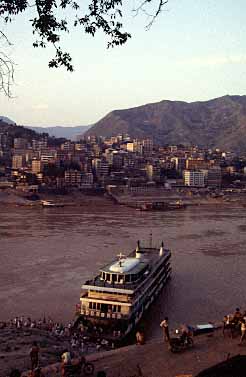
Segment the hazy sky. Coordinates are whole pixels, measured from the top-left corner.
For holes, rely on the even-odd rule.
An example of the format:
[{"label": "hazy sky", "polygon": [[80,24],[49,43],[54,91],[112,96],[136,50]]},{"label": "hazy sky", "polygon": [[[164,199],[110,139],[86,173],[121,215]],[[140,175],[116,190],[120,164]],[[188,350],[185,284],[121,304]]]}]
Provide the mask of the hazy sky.
[{"label": "hazy sky", "polygon": [[72,54],[75,73],[68,73],[64,68],[56,69],[48,69],[48,62],[53,56],[53,49],[33,49],[32,44],[34,39],[28,21],[30,15],[20,16],[8,27],[1,26],[13,44],[10,53],[16,64],[15,71],[15,85],[13,89],[14,99],[8,99],[0,94],[0,114],[9,117],[19,124],[43,126],[54,125],[85,125],[94,123],[112,110],[137,106],[166,99],[192,101],[209,99],[229,94],[245,94],[246,76],[246,25],[245,21],[246,7],[246,0],[169,0],[166,11],[161,14],[149,31],[145,31],[146,16],[133,17],[131,10],[134,6],[134,1],[128,1],[129,7],[125,20],[126,28],[133,36],[125,46],[107,50],[105,37],[101,34],[94,38],[78,31],[71,31],[61,45]]}]

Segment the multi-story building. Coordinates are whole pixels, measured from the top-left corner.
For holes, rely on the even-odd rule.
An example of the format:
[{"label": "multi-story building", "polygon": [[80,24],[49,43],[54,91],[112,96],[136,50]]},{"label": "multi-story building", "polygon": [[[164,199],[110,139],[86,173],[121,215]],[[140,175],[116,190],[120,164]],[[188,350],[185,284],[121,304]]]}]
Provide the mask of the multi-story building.
[{"label": "multi-story building", "polygon": [[205,185],[205,176],[203,171],[196,170],[198,171],[190,170],[185,170],[184,173],[184,182],[185,186],[196,187],[204,187]]},{"label": "multi-story building", "polygon": [[67,186],[76,187],[80,187],[81,183],[81,172],[77,170],[66,170],[65,173],[65,185]]},{"label": "multi-story building", "polygon": [[186,169],[186,158],[184,157],[173,157],[172,156],[171,161],[175,163],[175,167],[176,171],[177,171],[181,173],[182,171]]},{"label": "multi-story building", "polygon": [[134,146],[134,142],[128,142],[124,145],[126,146],[126,150],[129,152],[134,152],[135,150]]},{"label": "multi-story building", "polygon": [[3,133],[0,133],[0,146],[4,147],[2,148],[7,148],[11,146],[10,139],[7,134]]},{"label": "multi-story building", "polygon": [[148,181],[159,181],[160,179],[160,166],[156,164],[152,164],[148,163],[145,168]]},{"label": "multi-story building", "polygon": [[141,156],[143,153],[143,142],[138,140],[135,140],[134,143],[134,149],[133,151],[140,154]]},{"label": "multi-story building", "polygon": [[24,159],[22,155],[13,155],[12,160],[12,169],[19,170],[17,169],[22,169],[24,166]]},{"label": "multi-story building", "polygon": [[213,188],[220,188],[221,186],[222,179],[221,168],[219,167],[212,167],[212,168],[208,170],[207,181],[207,186]]},{"label": "multi-story building", "polygon": [[27,147],[27,139],[23,138],[14,138],[14,149],[26,149]]},{"label": "multi-story building", "polygon": [[104,177],[108,175],[109,171],[109,164],[106,160],[100,159],[94,159],[93,162],[93,164],[96,174],[97,177]]},{"label": "multi-story building", "polygon": [[32,162],[32,173],[35,174],[41,173],[43,169],[43,165],[41,161],[42,160],[37,159],[33,159]]},{"label": "multi-story building", "polygon": [[56,152],[55,150],[53,151],[46,151],[42,152],[40,157],[41,161],[44,164],[42,165],[46,165],[50,163],[55,161],[56,159]]},{"label": "multi-story building", "polygon": [[48,144],[48,137],[44,136],[46,137],[43,137],[43,138],[39,140],[33,139],[32,142],[32,146],[33,150],[38,151],[43,150],[41,149],[46,149]]},{"label": "multi-story building", "polygon": [[186,161],[186,169],[189,170],[193,170],[208,169],[209,165],[209,161],[205,161],[204,159],[192,158],[188,158]]},{"label": "multi-story building", "polygon": [[144,155],[148,155],[152,154],[153,150],[153,140],[151,139],[144,139],[142,143],[143,145],[143,153]]},{"label": "multi-story building", "polygon": [[74,143],[71,142],[71,141],[67,141],[61,145],[61,150],[69,152],[72,152],[74,149]]},{"label": "multi-story building", "polygon": [[93,174],[91,173],[82,173],[81,180],[81,188],[88,188],[93,186]]},{"label": "multi-story building", "polygon": [[98,144],[94,144],[92,149],[95,157],[99,157],[100,155],[101,149],[99,145]]},{"label": "multi-story building", "polygon": [[125,152],[122,151],[117,153],[118,152],[113,153],[113,159],[112,161],[113,169],[116,169],[117,170],[122,168],[124,164],[124,160]]}]

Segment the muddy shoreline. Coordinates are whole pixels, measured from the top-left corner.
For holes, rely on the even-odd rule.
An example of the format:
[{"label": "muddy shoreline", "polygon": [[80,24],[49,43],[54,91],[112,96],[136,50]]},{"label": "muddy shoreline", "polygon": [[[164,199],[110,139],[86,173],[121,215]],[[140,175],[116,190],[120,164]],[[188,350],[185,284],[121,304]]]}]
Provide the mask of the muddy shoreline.
[{"label": "muddy shoreline", "polygon": [[[65,195],[45,194],[38,194],[39,198],[38,200],[30,200],[22,195],[18,194],[13,190],[0,190],[0,206],[13,206],[42,207],[42,201],[44,200],[53,202],[65,207],[74,206],[84,206],[84,207],[93,205],[120,206],[127,206],[127,203],[133,203],[137,201],[148,201],[165,200],[165,198],[164,196],[160,197],[142,196],[143,197],[133,196],[129,196],[122,198],[119,197],[119,202],[112,200],[109,195],[105,194],[95,195],[89,195],[76,191]],[[215,198],[202,196],[198,197],[185,198],[183,201],[187,206],[210,205],[227,205],[236,204],[246,206],[246,195],[237,194]],[[171,200],[167,196],[166,201]]]}]

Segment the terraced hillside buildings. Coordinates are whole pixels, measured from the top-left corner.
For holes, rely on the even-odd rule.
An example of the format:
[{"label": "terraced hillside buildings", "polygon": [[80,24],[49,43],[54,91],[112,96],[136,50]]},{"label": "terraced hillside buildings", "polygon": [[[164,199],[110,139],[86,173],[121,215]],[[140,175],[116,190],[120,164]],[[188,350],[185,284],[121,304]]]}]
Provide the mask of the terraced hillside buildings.
[{"label": "terraced hillside buildings", "polygon": [[144,190],[155,187],[164,188],[170,190],[179,188],[188,189],[208,190],[212,191],[219,190],[223,187],[238,187],[243,190],[246,182],[246,158],[227,151],[207,149],[202,149],[195,146],[175,145],[159,146],[154,144],[152,139],[132,139],[127,135],[122,135],[106,138],[91,136],[82,138],[78,141],[51,139],[46,135],[29,140],[31,135],[11,138],[3,131],[0,135],[0,188],[9,187],[25,191],[33,190],[38,191],[60,193],[77,190],[102,191],[109,189],[134,191],[137,187]]}]

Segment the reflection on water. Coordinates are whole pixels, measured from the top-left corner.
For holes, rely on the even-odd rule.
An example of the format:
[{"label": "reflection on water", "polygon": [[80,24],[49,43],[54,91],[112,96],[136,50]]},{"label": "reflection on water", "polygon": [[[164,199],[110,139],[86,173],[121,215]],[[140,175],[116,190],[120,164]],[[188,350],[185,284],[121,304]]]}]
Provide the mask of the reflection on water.
[{"label": "reflection on water", "polygon": [[157,304],[153,305],[147,317],[146,331],[151,336],[159,333],[159,323],[163,315],[169,315],[171,323],[188,322],[195,323],[219,318],[226,313],[245,303],[246,290],[245,257],[246,231],[245,214],[241,208],[217,207],[200,207],[188,208],[184,211],[160,212],[143,212],[128,208],[109,204],[101,209],[72,208],[39,209],[0,207],[0,286],[1,308],[0,320],[16,315],[51,316],[58,320],[68,321],[73,315],[75,305],[79,299],[81,284],[96,273],[99,267],[110,260],[121,251],[125,253],[134,249],[137,239],[148,239],[148,235],[152,230],[154,240],[164,240],[166,246],[172,249],[172,264],[173,270],[172,279],[162,292]]}]

